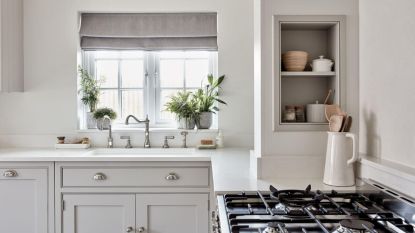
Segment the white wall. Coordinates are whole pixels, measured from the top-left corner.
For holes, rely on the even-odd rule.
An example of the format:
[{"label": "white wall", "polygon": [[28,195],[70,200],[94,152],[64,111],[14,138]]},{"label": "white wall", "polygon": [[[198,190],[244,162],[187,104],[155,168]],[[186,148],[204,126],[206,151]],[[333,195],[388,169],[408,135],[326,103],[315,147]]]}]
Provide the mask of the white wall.
[{"label": "white wall", "polygon": [[[24,41],[25,57],[24,61],[25,83],[25,93],[0,94],[0,144],[7,144],[20,145],[33,140],[39,140],[35,145],[46,146],[55,141],[55,135],[67,135],[76,136],[77,128],[76,65],[78,28],[77,27],[77,15],[79,11],[142,12],[182,12],[213,11],[218,12],[219,44],[219,73],[228,75],[223,85],[224,93],[223,97],[229,104],[220,112],[219,127],[223,129],[227,146],[253,146],[253,13],[251,0],[153,0],[149,1],[141,0],[40,0],[32,1],[25,1],[24,12]],[[92,138],[99,137],[91,133]],[[36,139],[40,135],[44,140]]]},{"label": "white wall", "polygon": [[414,74],[415,54],[415,1],[411,0],[360,0],[360,102],[360,149],[362,153],[410,166],[415,168],[415,78]]}]

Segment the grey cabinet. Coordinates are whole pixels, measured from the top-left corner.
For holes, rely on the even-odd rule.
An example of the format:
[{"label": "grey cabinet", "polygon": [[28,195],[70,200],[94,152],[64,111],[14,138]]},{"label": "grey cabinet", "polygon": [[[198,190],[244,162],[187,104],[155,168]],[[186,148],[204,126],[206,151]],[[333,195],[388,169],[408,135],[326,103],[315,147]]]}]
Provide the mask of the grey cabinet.
[{"label": "grey cabinet", "polygon": [[53,215],[47,214],[53,209],[53,199],[51,193],[51,189],[48,177],[48,169],[44,168],[20,166],[19,164],[9,165],[2,163],[0,166],[0,232],[9,233],[53,233]]},{"label": "grey cabinet", "polygon": [[149,233],[209,233],[208,218],[208,205],[209,199],[208,194],[138,194],[136,201],[136,211],[137,230],[142,229]]},{"label": "grey cabinet", "polygon": [[64,205],[63,210],[63,233],[89,233],[93,232],[110,233],[133,232],[135,225],[135,196],[132,194],[67,194],[69,195],[64,195],[63,200]]},{"label": "grey cabinet", "polygon": [[208,233],[208,194],[101,194],[67,194],[63,196],[63,233],[86,233],[97,232],[104,233],[127,232],[168,233]]},{"label": "grey cabinet", "polygon": [[56,203],[56,233],[88,233],[92,232],[109,233],[119,232],[172,233],[210,233],[209,222],[210,199],[212,199],[210,162],[182,162],[68,162],[56,163],[55,169]]}]

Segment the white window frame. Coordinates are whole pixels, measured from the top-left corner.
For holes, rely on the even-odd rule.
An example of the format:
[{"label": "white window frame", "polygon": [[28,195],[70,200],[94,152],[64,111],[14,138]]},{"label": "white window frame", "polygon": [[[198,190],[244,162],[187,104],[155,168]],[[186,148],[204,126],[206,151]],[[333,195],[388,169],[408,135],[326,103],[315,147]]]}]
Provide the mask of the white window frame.
[{"label": "white window frame", "polygon": [[[164,51],[140,51],[144,53],[144,81],[143,88],[123,88],[121,84],[121,60],[137,60],[138,58],[96,58],[93,53],[82,51],[82,66],[92,75],[96,78],[96,69],[95,65],[97,60],[118,60],[118,88],[100,88],[103,90],[118,90],[118,107],[117,112],[122,115],[122,94],[121,90],[143,90],[144,104],[144,111],[147,113],[150,120],[150,126],[153,128],[175,128],[177,124],[173,121],[167,121],[160,119],[160,113],[159,109],[162,109],[161,102],[161,89],[179,89],[177,88],[161,88],[159,76],[160,72],[160,58],[159,54]],[[208,72],[216,77],[218,72],[217,61],[217,52],[208,52],[209,66]],[[112,128],[143,128],[143,124],[131,124],[127,126],[122,122],[115,122]],[[185,56],[181,58],[179,56],[177,59],[191,60],[204,59],[202,58],[193,58]],[[217,114],[214,116],[212,128],[217,128]],[[83,112],[83,118],[86,119],[86,113],[87,109],[85,107],[79,110]],[[186,77],[184,77],[183,82],[184,91],[185,89]],[[81,124],[81,128],[86,128],[82,122]],[[191,89],[198,88],[200,87],[191,87]],[[182,51],[174,51],[177,52],[184,52]]]}]

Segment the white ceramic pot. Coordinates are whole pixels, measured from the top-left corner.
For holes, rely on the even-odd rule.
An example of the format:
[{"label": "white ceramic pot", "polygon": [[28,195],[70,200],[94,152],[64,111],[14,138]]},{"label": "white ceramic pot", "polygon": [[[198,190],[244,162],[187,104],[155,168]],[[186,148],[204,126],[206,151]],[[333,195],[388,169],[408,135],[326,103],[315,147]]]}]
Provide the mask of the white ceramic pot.
[{"label": "white ceramic pot", "polygon": [[178,129],[194,129],[196,124],[195,123],[194,119],[186,118],[182,118],[179,120],[177,120],[177,125]]},{"label": "white ceramic pot", "polygon": [[337,186],[352,186],[355,184],[354,165],[358,158],[356,151],[355,135],[353,133],[335,132],[328,132],[328,139],[326,155],[325,168],[323,182],[328,185]]},{"label": "white ceramic pot", "polygon": [[327,121],[327,120],[325,116],[325,104],[318,104],[318,102],[315,104],[308,104],[306,107],[306,116],[307,122],[312,123],[326,123]]},{"label": "white ceramic pot", "polygon": [[110,126],[111,122],[110,121],[105,119],[106,118],[100,118],[102,119],[97,119],[96,121],[96,125],[99,130],[108,130]]},{"label": "white ceramic pot", "polygon": [[97,127],[97,122],[95,118],[93,116],[93,112],[88,112],[86,113],[87,117],[87,129],[96,129]]},{"label": "white ceramic pot", "polygon": [[319,56],[319,58],[312,61],[311,67],[313,72],[328,72],[332,71],[332,67],[334,63],[334,62],[329,59],[324,58],[324,56]]}]

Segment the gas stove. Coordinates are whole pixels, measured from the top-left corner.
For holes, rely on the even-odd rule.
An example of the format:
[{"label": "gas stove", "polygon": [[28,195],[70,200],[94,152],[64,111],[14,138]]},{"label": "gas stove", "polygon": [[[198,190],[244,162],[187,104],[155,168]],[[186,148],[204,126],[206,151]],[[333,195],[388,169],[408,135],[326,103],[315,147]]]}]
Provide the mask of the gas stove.
[{"label": "gas stove", "polygon": [[268,192],[256,192],[233,194],[226,194],[218,197],[218,215],[214,224],[214,231],[224,233],[246,233],[250,232],[263,233],[315,233],[319,232],[326,233],[353,233],[357,232],[384,233],[413,233],[415,228],[415,202],[393,191],[373,182],[369,182],[358,190],[350,192],[313,190],[310,185],[301,190],[280,190],[272,185]]}]

